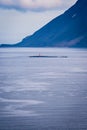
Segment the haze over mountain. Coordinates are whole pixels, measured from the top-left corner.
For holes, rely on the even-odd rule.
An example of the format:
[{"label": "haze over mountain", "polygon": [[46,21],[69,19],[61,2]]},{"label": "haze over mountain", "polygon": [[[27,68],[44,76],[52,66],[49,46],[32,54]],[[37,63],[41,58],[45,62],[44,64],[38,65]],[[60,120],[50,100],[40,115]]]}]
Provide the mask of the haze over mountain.
[{"label": "haze over mountain", "polygon": [[78,0],[75,5],[74,5],[63,14],[57,17],[50,22],[46,25],[34,33],[33,35],[25,37],[21,42],[14,45],[2,45],[2,47],[11,46],[11,47],[15,46],[16,47],[87,47],[87,14],[86,16],[87,8],[87,0]]}]

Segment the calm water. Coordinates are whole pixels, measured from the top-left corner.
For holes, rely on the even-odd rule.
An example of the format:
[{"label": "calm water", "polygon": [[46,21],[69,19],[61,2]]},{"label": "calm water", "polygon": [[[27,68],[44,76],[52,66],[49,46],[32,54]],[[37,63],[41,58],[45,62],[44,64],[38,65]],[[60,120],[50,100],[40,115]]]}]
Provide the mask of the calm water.
[{"label": "calm water", "polygon": [[[0,49],[0,130],[87,130],[87,50],[85,49],[61,49],[53,48],[55,49],[49,48],[45,49],[39,48],[34,49],[22,48],[18,49],[14,48],[12,49],[7,48],[9,49]],[[56,56],[60,56],[57,58],[29,58],[29,56],[34,55],[38,55],[40,53],[41,55]],[[62,56],[67,56],[67,58],[59,58]]]}]

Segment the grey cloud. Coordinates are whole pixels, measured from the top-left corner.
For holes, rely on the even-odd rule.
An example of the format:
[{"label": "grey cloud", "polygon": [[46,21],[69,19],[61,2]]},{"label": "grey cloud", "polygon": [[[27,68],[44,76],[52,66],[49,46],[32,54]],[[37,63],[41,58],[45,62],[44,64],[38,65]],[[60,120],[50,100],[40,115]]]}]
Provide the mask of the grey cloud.
[{"label": "grey cloud", "polygon": [[63,1],[65,0],[42,0],[44,1],[40,0],[0,0],[0,7],[4,9],[13,9],[21,11],[40,11],[51,10],[60,8],[69,6],[69,3],[71,6],[72,3],[76,1],[77,0],[72,0],[72,2],[68,0]]}]

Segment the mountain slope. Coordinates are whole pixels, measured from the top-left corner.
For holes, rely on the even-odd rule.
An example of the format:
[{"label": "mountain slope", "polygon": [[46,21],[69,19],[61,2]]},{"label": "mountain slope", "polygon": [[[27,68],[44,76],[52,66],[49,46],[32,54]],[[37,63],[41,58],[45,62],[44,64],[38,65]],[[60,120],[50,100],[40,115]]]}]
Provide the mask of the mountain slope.
[{"label": "mountain slope", "polygon": [[87,14],[86,16],[87,8],[87,0],[78,0],[74,6],[73,6],[69,9],[63,14],[57,17],[50,22],[39,30],[34,33],[34,34],[23,39],[22,42],[19,43],[14,45],[14,46],[19,47],[87,47]]}]

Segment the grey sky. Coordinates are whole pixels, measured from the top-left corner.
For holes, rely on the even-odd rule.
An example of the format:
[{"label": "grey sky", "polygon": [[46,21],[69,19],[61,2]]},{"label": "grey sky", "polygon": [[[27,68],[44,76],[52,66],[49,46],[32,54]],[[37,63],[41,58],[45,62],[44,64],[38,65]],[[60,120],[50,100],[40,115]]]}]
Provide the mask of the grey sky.
[{"label": "grey sky", "polygon": [[40,0],[6,0],[0,0],[0,43],[15,43],[20,41],[25,37],[28,35],[30,35],[47,23],[54,18],[62,13],[76,2],[78,0],[48,0],[44,0],[44,2]]}]

